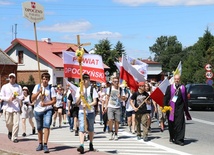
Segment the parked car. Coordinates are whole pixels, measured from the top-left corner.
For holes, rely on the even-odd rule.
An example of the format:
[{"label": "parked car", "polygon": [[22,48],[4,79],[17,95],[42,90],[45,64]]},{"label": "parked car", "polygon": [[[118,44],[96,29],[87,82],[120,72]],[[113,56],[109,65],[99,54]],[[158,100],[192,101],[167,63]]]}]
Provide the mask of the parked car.
[{"label": "parked car", "polygon": [[187,86],[187,90],[188,102],[188,106],[192,109],[199,109],[212,108],[210,109],[214,110],[214,90],[212,86],[205,84],[190,84],[188,85]]}]

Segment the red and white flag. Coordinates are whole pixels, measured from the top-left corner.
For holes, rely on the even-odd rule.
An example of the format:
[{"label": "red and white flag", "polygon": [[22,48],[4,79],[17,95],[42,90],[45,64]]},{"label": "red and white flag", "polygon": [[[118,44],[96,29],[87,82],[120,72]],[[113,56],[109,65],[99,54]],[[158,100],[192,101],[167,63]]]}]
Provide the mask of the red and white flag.
[{"label": "red and white flag", "polygon": [[122,66],[120,68],[120,79],[125,80],[128,86],[131,90],[137,91],[138,87],[138,82],[144,82],[145,80],[143,76],[133,67],[131,66],[133,65],[129,64],[124,56],[122,56]]},{"label": "red and white flag", "polygon": [[162,81],[160,85],[151,93],[150,97],[158,104],[163,107],[163,101],[165,93],[167,88],[170,84],[168,79],[167,78],[163,81]]},{"label": "red and white flag", "polygon": [[148,64],[141,61],[137,59],[127,56],[127,62],[133,66],[139,73],[143,75],[146,80],[147,80],[147,76]]},{"label": "red and white flag", "polygon": [[[100,55],[92,54],[84,54],[82,64],[82,74],[89,74],[90,78],[90,80],[100,82],[106,82],[106,79],[104,71],[103,63],[102,58]],[[63,55],[64,71],[64,76],[67,77],[80,79],[80,68],[75,52],[63,51]]]}]

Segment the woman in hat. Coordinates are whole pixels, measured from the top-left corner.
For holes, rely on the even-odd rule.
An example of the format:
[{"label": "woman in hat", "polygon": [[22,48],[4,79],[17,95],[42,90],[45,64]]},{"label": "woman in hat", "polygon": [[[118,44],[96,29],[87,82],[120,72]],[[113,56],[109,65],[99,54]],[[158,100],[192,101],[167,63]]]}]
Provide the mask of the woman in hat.
[{"label": "woman in hat", "polygon": [[21,111],[22,111],[21,115],[22,123],[22,128],[23,132],[22,136],[25,137],[26,135],[26,120],[28,117],[29,121],[29,122],[32,128],[32,134],[35,134],[35,128],[34,123],[32,119],[34,117],[33,110],[33,105],[30,101],[30,96],[28,88],[25,85],[23,88],[23,95],[22,106]]}]

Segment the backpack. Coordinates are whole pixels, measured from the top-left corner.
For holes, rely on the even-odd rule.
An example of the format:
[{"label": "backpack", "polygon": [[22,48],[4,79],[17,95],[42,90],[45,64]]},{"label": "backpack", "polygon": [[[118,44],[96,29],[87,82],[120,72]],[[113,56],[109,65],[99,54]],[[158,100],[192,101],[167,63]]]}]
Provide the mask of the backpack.
[{"label": "backpack", "polygon": [[[52,85],[51,84],[47,85],[49,86],[50,98],[52,101],[51,91]],[[38,84],[37,92],[38,92],[41,86],[42,85]]]},{"label": "backpack", "polygon": [[[99,99],[97,97],[96,99],[96,105],[94,105],[95,112],[98,112],[98,103]],[[93,91],[95,87],[91,86],[90,93],[91,98],[93,99]]]},{"label": "backpack", "polygon": [[[51,84],[47,85],[49,86],[50,98],[50,100],[52,100],[51,91],[52,85]],[[55,108],[53,104],[52,107],[53,108],[52,111],[52,116],[55,112]],[[37,92],[38,92],[41,86],[42,85],[38,84]]]}]

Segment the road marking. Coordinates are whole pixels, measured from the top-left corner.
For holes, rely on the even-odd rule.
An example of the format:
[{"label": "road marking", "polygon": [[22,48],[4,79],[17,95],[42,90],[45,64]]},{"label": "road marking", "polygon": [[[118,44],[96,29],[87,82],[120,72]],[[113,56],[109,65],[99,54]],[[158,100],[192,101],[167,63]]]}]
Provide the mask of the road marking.
[{"label": "road marking", "polygon": [[[137,141],[148,145],[151,146],[156,147],[154,148],[158,149],[156,148],[164,150],[168,153],[170,153],[182,155],[191,155],[191,154],[176,150],[162,145],[160,145],[150,141],[146,142],[145,143],[143,139]],[[120,132],[124,135],[133,135],[131,133],[125,132]]]},{"label": "road marking", "polygon": [[193,121],[195,121],[206,124],[210,125],[214,125],[214,122],[207,121],[195,118],[192,118]]}]

